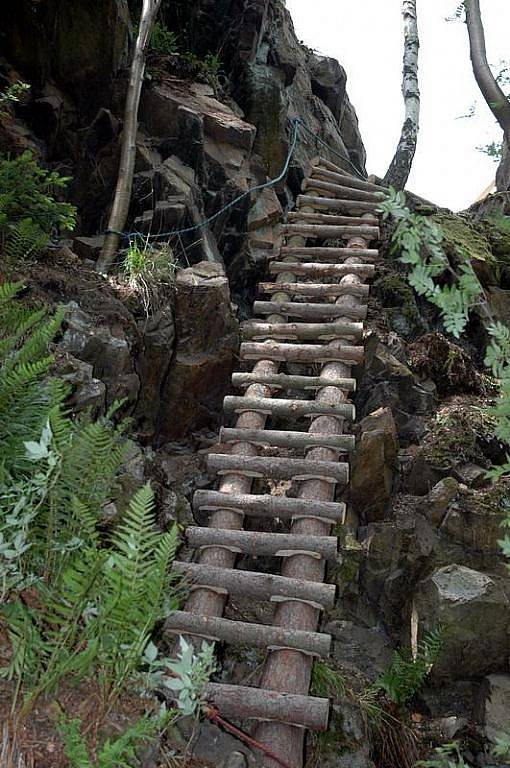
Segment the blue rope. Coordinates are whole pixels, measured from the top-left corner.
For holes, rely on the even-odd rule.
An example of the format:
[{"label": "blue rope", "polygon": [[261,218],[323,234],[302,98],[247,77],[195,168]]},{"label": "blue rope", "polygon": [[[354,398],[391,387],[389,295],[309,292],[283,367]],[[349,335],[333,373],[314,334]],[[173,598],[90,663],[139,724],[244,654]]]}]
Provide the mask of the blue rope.
[{"label": "blue rope", "polygon": [[280,174],[264,183],[251,188],[226,204],[215,213],[199,223],[182,229],[150,235],[145,235],[137,231],[125,232],[114,229],[106,229],[105,234],[115,234],[126,239],[143,238],[149,240],[154,240],[187,234],[207,226],[213,222],[228,210],[252,194],[274,186],[281,182],[286,176],[299,139],[299,130],[300,126],[316,140],[344,161],[348,163],[355,172],[362,179],[366,179],[350,160],[335,150],[311,131],[299,117],[293,119],[293,125],[292,136],[286,160]]}]

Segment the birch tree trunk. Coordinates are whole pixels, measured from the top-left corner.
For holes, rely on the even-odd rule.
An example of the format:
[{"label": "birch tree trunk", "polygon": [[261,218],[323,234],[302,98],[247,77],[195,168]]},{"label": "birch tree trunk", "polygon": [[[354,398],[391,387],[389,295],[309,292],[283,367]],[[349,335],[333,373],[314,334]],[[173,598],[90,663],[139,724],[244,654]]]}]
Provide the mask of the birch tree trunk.
[{"label": "birch tree trunk", "polygon": [[120,159],[118,176],[114,199],[109,219],[107,232],[102,250],[96,266],[98,272],[107,272],[113,261],[118,249],[120,238],[118,231],[122,231],[126,223],[130,202],[136,154],[136,143],[138,124],[138,113],[145,68],[146,52],[156,17],[162,0],[143,0],[143,4],[138,33],[130,69],[130,74],[125,106]]},{"label": "birch tree trunk", "polygon": [[503,131],[503,158],[497,176],[497,185],[498,191],[507,190],[510,186],[510,103],[507,97],[499,85],[490,68],[487,59],[484,31],[479,0],[466,0],[465,4],[466,14],[466,22],[469,36],[470,54],[475,79],[486,102]]},{"label": "birch tree trunk", "polygon": [[420,107],[420,96],[418,76],[419,39],[416,0],[403,0],[402,7],[404,26],[404,46],[402,91],[404,99],[405,111],[404,121],[400,138],[394,157],[384,178],[384,184],[400,190],[404,188],[407,182],[416,150],[419,127]]}]

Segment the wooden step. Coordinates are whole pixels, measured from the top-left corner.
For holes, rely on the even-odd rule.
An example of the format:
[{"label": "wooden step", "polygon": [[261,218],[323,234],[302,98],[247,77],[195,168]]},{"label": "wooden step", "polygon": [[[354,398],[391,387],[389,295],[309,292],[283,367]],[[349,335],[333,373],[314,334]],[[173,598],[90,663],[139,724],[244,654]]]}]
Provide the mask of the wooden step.
[{"label": "wooden step", "polygon": [[227,548],[236,553],[249,555],[254,557],[267,556],[287,557],[305,553],[311,556],[331,561],[336,561],[338,554],[338,539],[333,536],[315,536],[279,533],[269,533],[257,531],[231,530],[210,527],[188,526],[185,532],[185,536],[189,546],[196,549],[201,549],[211,547],[220,547]]},{"label": "wooden step", "polygon": [[228,510],[236,512],[240,514],[259,518],[288,520],[299,517],[311,517],[334,522],[343,522],[347,506],[342,502],[324,502],[313,500],[290,498],[283,496],[222,493],[218,491],[204,490],[197,490],[193,497],[193,508],[195,512],[205,511]]},{"label": "wooden step", "polygon": [[363,277],[372,277],[375,272],[375,268],[373,264],[332,264],[310,263],[273,262],[269,264],[269,270],[270,274],[278,274],[287,272],[291,272],[296,275],[306,275],[316,277],[342,277],[351,274],[357,275]]},{"label": "wooden step", "polygon": [[277,389],[292,390],[316,390],[328,386],[332,386],[348,392],[356,390],[356,380],[349,378],[333,378],[317,376],[310,376],[282,374],[266,374],[254,372],[239,372],[232,375],[232,384],[236,387],[247,387],[253,384],[262,384]]},{"label": "wooden step", "polygon": [[364,213],[368,212],[376,214],[378,205],[374,203],[349,199],[342,199],[327,197],[322,197],[315,195],[298,195],[296,202],[297,208],[307,207],[331,210],[336,210],[345,211],[349,213]]},{"label": "wooden step", "polygon": [[355,419],[355,407],[349,403],[328,404],[316,402],[315,400],[303,400],[250,397],[246,396],[226,396],[223,403],[224,413],[242,413],[248,411],[263,413],[272,416],[293,416],[297,418],[310,417],[315,417],[320,415],[335,416],[340,418]]},{"label": "wooden step", "polygon": [[243,342],[240,347],[240,360],[267,360],[298,363],[312,364],[332,362],[341,362],[352,365],[362,363],[364,356],[364,347],[344,346],[334,349],[327,345],[299,344],[268,341],[264,342]]},{"label": "wooden step", "polygon": [[360,339],[363,334],[363,323],[340,322],[332,323],[267,323],[252,320],[241,324],[242,336],[247,339],[266,339],[283,340],[288,339],[317,341],[318,340],[328,341],[337,338],[343,338]]},{"label": "wooden step", "polygon": [[257,445],[276,447],[301,449],[306,450],[313,447],[322,447],[335,449],[341,451],[353,451],[355,446],[355,439],[354,435],[345,434],[337,435],[316,434],[311,432],[287,431],[283,430],[247,429],[228,428],[222,427],[220,431],[219,443],[232,443],[247,442]]},{"label": "wooden step", "polygon": [[250,623],[209,616],[203,616],[183,611],[174,611],[165,622],[164,627],[165,634],[183,634],[199,636],[211,640],[275,650],[280,649],[291,649],[301,651],[307,654],[324,658],[328,656],[331,648],[331,635],[324,634]]},{"label": "wooden step", "polygon": [[276,283],[262,282],[258,284],[259,292],[268,294],[283,293],[308,297],[315,297],[319,296],[326,297],[345,296],[368,297],[370,290],[370,286],[363,284],[347,284],[339,283],[327,284],[319,283],[315,284],[311,283]]},{"label": "wooden step", "polygon": [[377,193],[388,194],[388,189],[382,186],[377,185],[368,181],[362,181],[346,174],[339,169],[335,171],[321,163],[313,168],[311,175],[312,177],[321,178],[343,186],[369,192]]},{"label": "wooden step", "polygon": [[349,466],[346,462],[320,461],[310,459],[271,457],[256,456],[248,457],[236,454],[209,454],[207,460],[207,470],[218,475],[237,474],[247,477],[256,477],[280,480],[286,480],[303,481],[313,479],[323,480],[332,483],[347,484],[349,476]]},{"label": "wooden step", "polygon": [[379,251],[376,249],[328,247],[324,246],[313,247],[307,246],[282,246],[278,251],[270,252],[269,259],[274,259],[292,257],[300,261],[323,263],[335,263],[342,262],[351,257],[355,257],[362,262],[379,261]]},{"label": "wooden step", "polygon": [[357,226],[371,226],[378,227],[379,221],[375,215],[370,218],[341,215],[307,212],[298,210],[288,212],[287,216],[289,223],[297,222],[311,224],[323,224]]},{"label": "wooden step", "polygon": [[302,186],[302,191],[316,191],[325,192],[333,196],[334,198],[358,201],[374,204],[375,208],[385,199],[387,195],[381,192],[364,191],[323,180],[315,178],[308,178],[303,181]]},{"label": "wooden step", "polygon": [[298,235],[308,238],[324,238],[328,239],[335,238],[362,237],[368,240],[375,240],[379,239],[379,228],[368,225],[349,226],[347,225],[336,225],[324,223],[318,224],[295,223],[281,224],[281,232],[288,237]]},{"label": "wooden step", "polygon": [[268,301],[256,301],[254,304],[254,310],[255,314],[264,315],[281,314],[286,316],[318,321],[329,320],[337,317],[341,317],[356,320],[362,320],[366,318],[367,314],[367,305],[361,305],[352,307],[334,304]]},{"label": "wooden step", "polygon": [[207,683],[204,689],[205,699],[220,712],[223,717],[229,719],[258,719],[266,721],[273,721],[317,731],[324,731],[328,730],[329,714],[329,699],[279,692],[271,690],[232,685],[213,683]]},{"label": "wooden step", "polygon": [[333,585],[290,578],[270,574],[204,565],[197,563],[187,563],[175,560],[173,568],[176,573],[185,577],[190,589],[203,588],[212,588],[216,591],[233,596],[251,597],[257,600],[269,600],[277,602],[287,599],[309,602],[320,608],[333,608],[337,588]]}]

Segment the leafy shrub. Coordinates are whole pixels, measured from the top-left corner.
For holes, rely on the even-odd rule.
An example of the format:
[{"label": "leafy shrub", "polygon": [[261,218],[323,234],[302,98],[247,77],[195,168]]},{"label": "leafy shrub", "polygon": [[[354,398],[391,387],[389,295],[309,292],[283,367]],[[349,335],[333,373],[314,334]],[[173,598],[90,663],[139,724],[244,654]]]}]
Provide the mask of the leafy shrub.
[{"label": "leafy shrub", "polygon": [[19,102],[28,91],[31,85],[23,81],[19,81],[8,86],[4,92],[0,96],[0,118],[8,113],[7,106],[11,104]]},{"label": "leafy shrub", "polygon": [[162,55],[170,55],[178,53],[178,36],[162,23],[156,22],[154,25],[150,40],[150,50],[154,53]]}]

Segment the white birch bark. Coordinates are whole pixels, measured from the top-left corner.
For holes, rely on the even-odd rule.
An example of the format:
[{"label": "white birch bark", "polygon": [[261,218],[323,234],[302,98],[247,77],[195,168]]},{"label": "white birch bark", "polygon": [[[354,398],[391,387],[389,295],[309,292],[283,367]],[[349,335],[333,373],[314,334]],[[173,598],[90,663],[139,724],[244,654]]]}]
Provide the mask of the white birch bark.
[{"label": "white birch bark", "polygon": [[420,108],[420,95],[418,75],[419,41],[416,0],[403,0],[402,7],[404,34],[403,80],[402,87],[405,109],[404,121],[399,142],[394,157],[384,178],[385,185],[394,187],[399,190],[404,188],[409,176],[416,149],[419,128]]},{"label": "white birch bark", "polygon": [[131,64],[128,88],[126,98],[121,146],[121,153],[116,190],[108,224],[108,229],[102,250],[96,266],[98,272],[107,272],[112,263],[118,250],[120,237],[115,231],[122,231],[126,223],[130,202],[136,154],[136,143],[138,124],[138,112],[145,69],[146,53],[155,20],[162,0],[143,0],[143,4],[138,34]]}]

